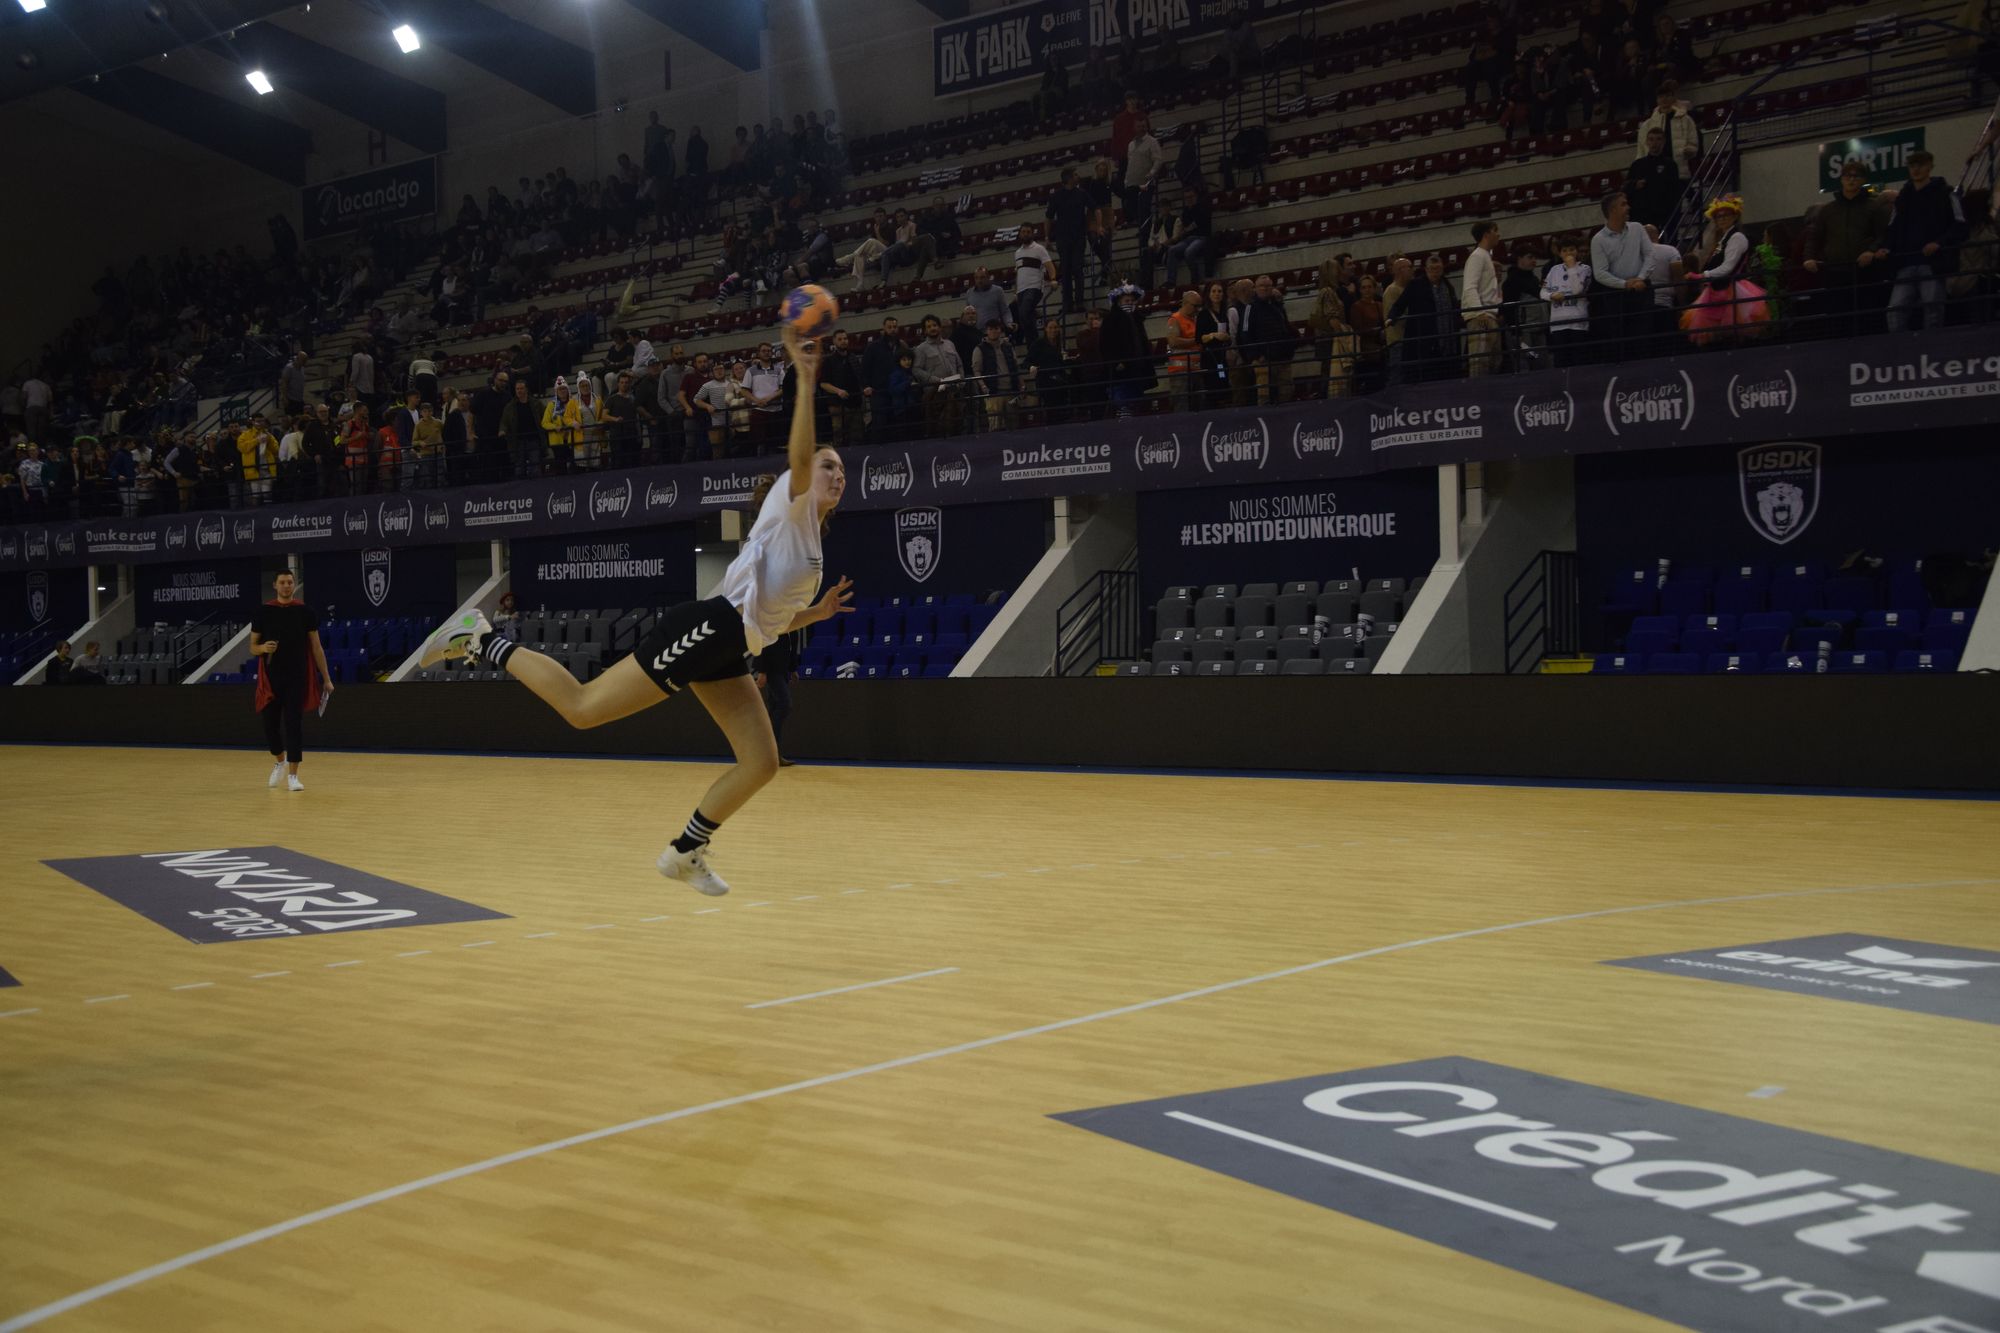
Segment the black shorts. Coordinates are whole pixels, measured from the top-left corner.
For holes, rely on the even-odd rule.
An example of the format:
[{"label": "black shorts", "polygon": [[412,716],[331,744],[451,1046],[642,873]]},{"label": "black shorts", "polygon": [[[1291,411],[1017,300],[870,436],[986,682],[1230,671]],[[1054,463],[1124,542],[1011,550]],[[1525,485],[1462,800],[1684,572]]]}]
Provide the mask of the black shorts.
[{"label": "black shorts", "polygon": [[716,597],[705,600],[684,602],[668,610],[634,650],[646,675],[670,696],[691,682],[712,682],[751,674],[751,667],[741,612],[725,598]]}]

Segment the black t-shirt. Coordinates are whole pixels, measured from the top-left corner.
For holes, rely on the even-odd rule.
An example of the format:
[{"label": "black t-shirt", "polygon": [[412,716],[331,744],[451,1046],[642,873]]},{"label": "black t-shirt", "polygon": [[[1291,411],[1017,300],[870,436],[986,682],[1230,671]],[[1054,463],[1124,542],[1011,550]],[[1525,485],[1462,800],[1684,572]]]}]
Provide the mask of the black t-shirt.
[{"label": "black t-shirt", "polygon": [[282,603],[269,602],[259,608],[252,622],[253,632],[264,640],[275,640],[278,646],[265,660],[268,673],[275,680],[304,681],[313,665],[309,634],[318,628],[318,616],[312,608],[301,602]]}]

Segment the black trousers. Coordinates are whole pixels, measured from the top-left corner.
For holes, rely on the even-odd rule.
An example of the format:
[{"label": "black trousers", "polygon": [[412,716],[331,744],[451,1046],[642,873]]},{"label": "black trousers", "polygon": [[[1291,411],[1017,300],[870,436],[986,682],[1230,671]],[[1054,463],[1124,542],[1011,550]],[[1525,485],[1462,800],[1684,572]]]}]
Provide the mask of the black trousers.
[{"label": "black trousers", "polygon": [[285,759],[293,764],[301,762],[304,695],[303,687],[287,688],[280,685],[275,696],[259,713],[264,725],[269,752],[276,758],[282,753]]}]

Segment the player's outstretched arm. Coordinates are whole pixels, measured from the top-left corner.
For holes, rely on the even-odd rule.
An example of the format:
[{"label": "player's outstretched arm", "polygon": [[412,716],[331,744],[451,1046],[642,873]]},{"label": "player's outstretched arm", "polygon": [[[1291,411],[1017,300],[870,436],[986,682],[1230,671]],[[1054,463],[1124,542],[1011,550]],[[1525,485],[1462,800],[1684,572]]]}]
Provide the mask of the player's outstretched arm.
[{"label": "player's outstretched arm", "polygon": [[785,631],[789,633],[854,610],[851,579],[842,576],[822,597],[818,602],[795,615]]},{"label": "player's outstretched arm", "polygon": [[816,340],[801,338],[793,326],[786,325],[781,334],[791,361],[792,372],[798,379],[794,397],[794,409],[788,445],[788,464],[790,471],[789,498],[795,500],[810,489],[812,461],[816,446],[813,409],[819,364],[819,346]]}]

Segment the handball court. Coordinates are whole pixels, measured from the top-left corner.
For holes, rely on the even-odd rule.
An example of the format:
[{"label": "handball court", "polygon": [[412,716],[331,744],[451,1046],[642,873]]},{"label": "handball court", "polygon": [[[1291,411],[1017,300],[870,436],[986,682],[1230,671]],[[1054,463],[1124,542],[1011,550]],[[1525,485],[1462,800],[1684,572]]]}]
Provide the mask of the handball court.
[{"label": "handball court", "polygon": [[[1966,959],[2000,948],[2000,807],[1984,801],[1227,777],[803,766],[787,769],[718,836],[713,860],[735,891],[704,899],[651,868],[715,769],[695,763],[358,753],[308,754],[302,795],[265,788],[266,759],[248,750],[0,748],[10,810],[0,861],[0,1021],[0,1329],[181,1330],[1566,1330],[1878,1328],[1865,1314],[1831,1319],[1720,1286],[1708,1317],[1671,1320],[1403,1230],[1497,1209],[1468,1144],[1396,1169],[1431,1192],[1246,1139],[1241,1173],[1127,1141],[1074,1112],[1420,1062],[1480,1062],[1983,1172],[2000,1171],[1994,1026],[1982,1021],[1607,962],[1840,933],[1918,942]],[[163,925],[189,894],[228,895],[156,854],[272,847],[437,896],[400,923],[237,938],[274,904]],[[1977,1304],[1978,1273],[1936,1289]]]}]

